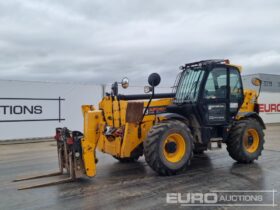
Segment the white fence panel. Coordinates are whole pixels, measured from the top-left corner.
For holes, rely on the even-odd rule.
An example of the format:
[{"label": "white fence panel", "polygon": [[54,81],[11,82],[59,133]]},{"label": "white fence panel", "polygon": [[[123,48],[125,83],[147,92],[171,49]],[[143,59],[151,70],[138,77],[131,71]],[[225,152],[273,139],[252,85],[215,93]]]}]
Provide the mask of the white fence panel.
[{"label": "white fence panel", "polygon": [[260,109],[260,114],[263,119],[265,123],[279,123],[280,121],[280,93],[265,92],[261,92],[259,99]]},{"label": "white fence panel", "polygon": [[40,137],[53,136],[55,131],[53,130],[57,127],[67,126],[73,129],[82,130],[83,128],[83,119],[81,109],[81,104],[97,104],[101,97],[102,91],[101,86],[69,83],[30,82],[14,81],[0,81],[0,129],[1,131],[0,140]]}]

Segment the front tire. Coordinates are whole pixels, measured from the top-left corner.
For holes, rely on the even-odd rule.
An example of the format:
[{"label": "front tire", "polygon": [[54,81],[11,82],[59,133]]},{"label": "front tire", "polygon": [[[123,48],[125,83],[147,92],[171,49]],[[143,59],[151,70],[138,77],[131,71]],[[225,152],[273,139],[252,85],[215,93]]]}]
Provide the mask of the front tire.
[{"label": "front tire", "polygon": [[180,121],[176,120],[167,121],[161,122],[156,125],[152,127],[148,134],[147,139],[143,142],[144,148],[144,154],[146,161],[150,167],[160,175],[174,175],[182,171],[184,171],[189,164],[191,159],[193,155],[193,138],[191,132],[186,124]]},{"label": "front tire", "polygon": [[264,134],[263,129],[259,122],[256,120],[252,118],[247,118],[249,119],[243,119],[239,121],[236,122],[236,123],[231,129],[228,140],[227,141],[227,149],[231,157],[238,162],[243,163],[252,163],[253,161],[258,159],[263,149],[264,142]]}]

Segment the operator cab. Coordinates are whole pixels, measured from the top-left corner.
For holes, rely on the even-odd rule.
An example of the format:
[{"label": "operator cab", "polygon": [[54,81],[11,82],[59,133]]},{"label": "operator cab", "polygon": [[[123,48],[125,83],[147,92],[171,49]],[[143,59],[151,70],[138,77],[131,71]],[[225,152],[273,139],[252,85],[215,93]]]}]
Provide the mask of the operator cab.
[{"label": "operator cab", "polygon": [[217,137],[221,136],[223,132],[222,130],[233,120],[242,104],[244,99],[242,83],[240,73],[240,67],[232,65],[230,65],[228,60],[206,60],[187,64],[181,67],[182,71],[177,85],[175,98],[173,104],[167,107],[167,112],[177,113],[187,118],[192,122],[196,122],[196,127],[201,127],[201,129],[210,131],[211,129],[219,132],[209,134],[206,136]]}]

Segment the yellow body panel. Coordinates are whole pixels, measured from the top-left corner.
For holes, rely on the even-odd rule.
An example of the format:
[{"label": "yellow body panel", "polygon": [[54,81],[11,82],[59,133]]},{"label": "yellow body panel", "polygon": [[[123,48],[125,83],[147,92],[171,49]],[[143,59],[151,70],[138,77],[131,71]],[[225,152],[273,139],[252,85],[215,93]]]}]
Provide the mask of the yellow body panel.
[{"label": "yellow body panel", "polygon": [[125,127],[125,132],[124,139],[121,150],[120,157],[129,157],[131,156],[131,152],[140,144],[144,141],[146,137],[148,132],[153,125],[153,120],[149,120],[151,121],[147,121],[141,124],[141,134],[142,135],[138,136],[138,124],[131,123],[127,123]]},{"label": "yellow body panel", "polygon": [[238,119],[240,119],[242,115],[242,113],[251,112],[253,112],[255,107],[255,103],[257,102],[257,94],[255,90],[254,90],[246,89],[248,90],[244,90],[244,100],[242,105],[237,116],[235,117]]},{"label": "yellow body panel", "polygon": [[102,129],[100,126],[100,122],[102,119],[102,111],[100,110],[93,110],[95,111],[89,110],[85,110],[84,115],[84,137],[81,142],[83,151],[83,156],[84,164],[86,175],[90,177],[95,176],[96,172],[95,155],[95,151],[98,139],[101,134]]},{"label": "yellow body panel", "polygon": [[103,138],[104,142],[103,146],[102,151],[103,152],[116,156],[119,156],[121,145],[121,138],[119,137],[117,138],[113,141],[108,141],[108,139],[107,138]]},{"label": "yellow body panel", "polygon": [[[155,122],[163,119],[156,118],[155,115],[146,115],[141,124],[141,130],[139,131],[139,123],[126,123],[126,110],[128,101],[113,99],[110,97],[104,97],[100,103],[98,111],[93,111],[93,106],[87,105],[83,106],[82,108],[84,116],[84,138],[82,142],[85,166],[87,175],[90,176],[95,176],[95,155],[94,153],[96,146],[99,151],[123,158],[124,157],[130,157],[132,152],[137,146],[143,142],[146,137],[148,132]],[[123,136],[109,137],[105,135],[105,126],[123,131]],[[167,99],[155,100],[151,102],[150,107],[165,107],[171,103],[172,99]],[[144,101],[144,107],[147,106],[148,101]],[[138,135],[140,131],[141,135]]]}]

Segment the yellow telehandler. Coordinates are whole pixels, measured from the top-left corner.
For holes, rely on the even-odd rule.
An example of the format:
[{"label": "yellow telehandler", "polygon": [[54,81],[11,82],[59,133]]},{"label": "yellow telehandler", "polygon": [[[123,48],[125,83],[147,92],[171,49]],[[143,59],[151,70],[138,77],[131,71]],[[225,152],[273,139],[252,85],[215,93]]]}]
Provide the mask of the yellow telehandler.
[{"label": "yellow telehandler", "polygon": [[[61,180],[22,187],[21,189],[31,188],[72,181],[79,177],[85,176],[92,177],[96,176],[96,166],[97,162],[96,149],[112,156],[121,162],[130,162],[137,161],[140,156],[144,155],[146,161],[150,167],[160,175],[174,175],[187,169],[194,154],[202,152],[210,148],[212,142],[225,143],[229,154],[233,159],[241,163],[250,163],[259,158],[263,149],[265,124],[259,115],[258,104],[257,100],[261,89],[261,80],[257,78],[252,79],[252,83],[260,90],[244,90],[240,74],[241,70],[240,66],[230,64],[229,60],[205,60],[197,62],[189,63],[182,66],[172,93],[155,94],[155,87],[160,83],[161,79],[157,73],[151,74],[148,79],[149,86],[144,87],[145,94],[131,95],[124,95],[118,94],[118,82],[113,83],[111,93],[107,93],[100,102],[98,108],[92,105],[82,105],[82,112],[84,119],[84,132],[72,131],[67,128],[56,128],[55,139],[57,143],[59,166],[59,172],[39,175],[35,177],[24,177],[14,181],[19,181],[50,176],[65,174],[70,177]],[[124,78],[121,84],[123,88],[128,88],[128,79]]]}]

